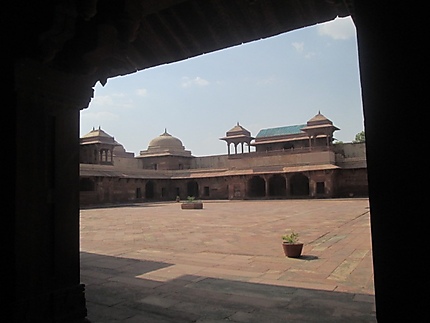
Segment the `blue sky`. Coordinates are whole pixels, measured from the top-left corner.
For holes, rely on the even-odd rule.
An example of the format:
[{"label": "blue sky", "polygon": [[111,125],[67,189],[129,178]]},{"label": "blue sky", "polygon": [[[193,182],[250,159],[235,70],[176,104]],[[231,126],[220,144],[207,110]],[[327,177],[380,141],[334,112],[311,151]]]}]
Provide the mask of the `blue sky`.
[{"label": "blue sky", "polygon": [[335,132],[335,138],[345,142],[353,141],[356,134],[363,130],[363,120],[355,28],[350,18],[339,18],[333,21],[181,61],[144,70],[127,76],[110,79],[104,87],[98,83],[95,88],[95,96],[87,109],[81,111],[81,136],[87,133],[94,127],[100,127],[111,135],[129,151],[138,154],[140,150],[145,150],[152,139],[163,133],[165,129],[183,142],[184,146],[196,156],[223,154],[227,152],[226,142],[218,140],[238,122],[255,136],[260,129],[304,123],[320,111],[342,130]]}]

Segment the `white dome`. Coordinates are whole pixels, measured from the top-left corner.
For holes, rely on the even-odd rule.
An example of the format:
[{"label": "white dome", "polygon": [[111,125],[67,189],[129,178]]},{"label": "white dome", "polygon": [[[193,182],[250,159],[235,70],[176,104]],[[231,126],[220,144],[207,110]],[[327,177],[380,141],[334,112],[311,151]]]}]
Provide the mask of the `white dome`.
[{"label": "white dome", "polygon": [[151,140],[148,146],[148,149],[140,152],[141,156],[171,155],[182,156],[191,156],[191,152],[186,150],[183,145],[181,140],[171,135],[165,129],[165,132],[159,136]]},{"label": "white dome", "polygon": [[181,141],[177,138],[169,134],[168,134],[166,130],[163,134],[151,140],[148,146],[148,150],[155,150],[153,149],[159,150],[159,149],[172,151],[181,151],[185,150],[185,149]]}]

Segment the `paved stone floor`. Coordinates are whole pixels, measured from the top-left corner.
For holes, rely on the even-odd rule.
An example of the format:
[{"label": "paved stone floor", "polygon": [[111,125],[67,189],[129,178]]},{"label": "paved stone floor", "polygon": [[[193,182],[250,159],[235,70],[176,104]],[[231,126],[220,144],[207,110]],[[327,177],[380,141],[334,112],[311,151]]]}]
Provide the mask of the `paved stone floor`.
[{"label": "paved stone floor", "polygon": [[[81,210],[81,280],[86,286],[88,318],[91,322],[207,322],[376,322],[375,314],[368,199],[334,199],[328,200],[221,201],[206,201],[203,210],[181,210],[178,202],[151,203],[117,207]],[[301,241],[305,243],[302,258],[294,259],[284,257],[280,236],[291,229],[299,233]]]}]

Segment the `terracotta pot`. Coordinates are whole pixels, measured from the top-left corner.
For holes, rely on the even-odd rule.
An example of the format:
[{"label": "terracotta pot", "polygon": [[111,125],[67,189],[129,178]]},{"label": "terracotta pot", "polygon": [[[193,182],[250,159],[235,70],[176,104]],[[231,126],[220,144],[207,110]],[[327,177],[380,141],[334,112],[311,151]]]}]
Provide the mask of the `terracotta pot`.
[{"label": "terracotta pot", "polygon": [[290,258],[299,258],[301,255],[303,247],[303,243],[293,243],[295,244],[289,243],[282,243],[283,248],[284,252],[285,255]]},{"label": "terracotta pot", "polygon": [[203,209],[203,203],[201,202],[186,202],[181,204],[181,209]]}]

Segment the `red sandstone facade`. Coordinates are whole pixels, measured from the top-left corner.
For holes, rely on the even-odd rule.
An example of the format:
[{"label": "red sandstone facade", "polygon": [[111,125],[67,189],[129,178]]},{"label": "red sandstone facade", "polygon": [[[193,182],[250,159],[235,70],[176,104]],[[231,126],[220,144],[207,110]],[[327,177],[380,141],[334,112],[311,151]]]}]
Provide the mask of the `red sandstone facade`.
[{"label": "red sandstone facade", "polygon": [[[261,130],[255,138],[244,128],[238,124],[219,139],[226,141],[228,154],[215,156],[195,157],[185,149],[180,140],[165,132],[151,141],[147,150],[141,151],[138,157],[125,152],[124,148],[111,137],[101,130],[93,131],[81,138],[80,199],[81,206],[111,203],[137,202],[163,200],[175,200],[178,196],[183,199],[190,195],[200,199],[245,199],[268,198],[327,198],[336,197],[367,196],[367,174],[364,143],[333,144],[333,132],[339,129],[328,119],[319,113],[305,124]],[[255,146],[255,151],[251,151],[251,146]]]}]

